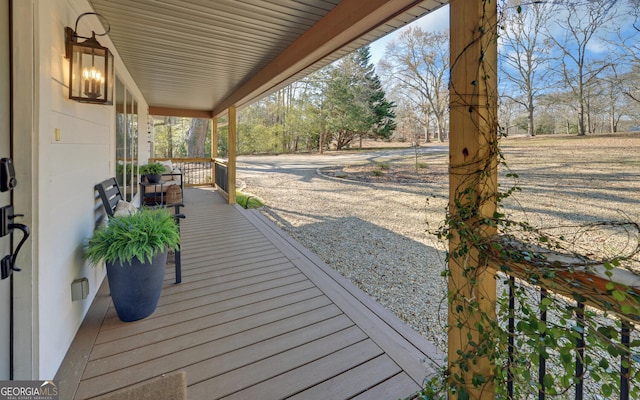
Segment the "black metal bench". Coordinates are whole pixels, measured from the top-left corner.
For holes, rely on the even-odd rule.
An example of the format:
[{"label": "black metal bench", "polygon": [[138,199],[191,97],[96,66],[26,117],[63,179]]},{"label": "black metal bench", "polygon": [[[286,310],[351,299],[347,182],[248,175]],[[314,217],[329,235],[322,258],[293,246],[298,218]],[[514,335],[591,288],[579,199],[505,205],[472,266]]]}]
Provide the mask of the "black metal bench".
[{"label": "black metal bench", "polygon": [[[117,205],[120,200],[124,200],[115,176],[93,186],[98,193],[103,204],[106,213],[109,219],[114,217],[114,215]],[[181,249],[179,243],[178,248],[175,252],[175,283],[181,283]],[[171,205],[175,210],[174,217],[178,226],[178,230],[180,227],[180,220],[186,217],[180,213],[180,208],[184,204],[173,204]]]}]

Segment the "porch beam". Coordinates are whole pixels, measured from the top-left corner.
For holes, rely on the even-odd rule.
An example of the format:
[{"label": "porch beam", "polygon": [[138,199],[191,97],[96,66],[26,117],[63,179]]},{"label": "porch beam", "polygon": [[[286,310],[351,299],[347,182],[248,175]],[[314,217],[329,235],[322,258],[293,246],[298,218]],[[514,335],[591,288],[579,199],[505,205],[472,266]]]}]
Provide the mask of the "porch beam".
[{"label": "porch beam", "polygon": [[177,117],[192,118],[196,118],[211,119],[211,110],[206,110],[184,109],[167,107],[149,106],[149,115],[158,116]]},{"label": "porch beam", "polygon": [[[450,5],[450,168],[449,172],[450,190],[449,208],[452,221],[449,248],[449,278],[448,345],[449,383],[468,393],[470,399],[495,399],[492,364],[481,347],[486,344],[486,337],[480,334],[478,327],[482,325],[484,332],[490,332],[489,321],[495,320],[496,289],[495,277],[487,265],[486,257],[482,257],[469,236],[486,237],[495,234],[496,229],[483,223],[484,218],[493,218],[496,207],[497,177],[497,18],[496,1],[476,0],[451,0]],[[486,378],[486,384],[476,387],[471,383],[477,375]],[[456,255],[462,244],[470,249],[467,253]],[[449,398],[458,399],[459,392]],[[471,359],[464,358],[471,355]]]},{"label": "porch beam", "polygon": [[230,106],[228,110],[228,164],[227,168],[228,180],[227,187],[228,185],[228,204],[236,204],[236,164],[237,142],[237,125],[236,106]]},{"label": "porch beam", "polygon": [[232,105],[240,107],[263,95],[269,90],[284,82],[289,78],[386,22],[391,20],[402,13],[423,2],[423,0],[343,0],[325,16],[281,53],[272,61],[254,75],[213,110],[212,116],[216,117],[224,113]]}]

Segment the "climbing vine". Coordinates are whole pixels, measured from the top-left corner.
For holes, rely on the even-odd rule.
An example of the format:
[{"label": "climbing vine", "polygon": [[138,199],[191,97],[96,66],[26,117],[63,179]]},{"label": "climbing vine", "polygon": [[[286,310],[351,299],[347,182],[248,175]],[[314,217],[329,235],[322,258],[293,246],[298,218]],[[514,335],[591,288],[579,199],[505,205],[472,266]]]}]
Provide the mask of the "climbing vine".
[{"label": "climbing vine", "polygon": [[[475,39],[462,52],[480,45],[476,79],[466,88],[457,87],[452,77],[452,114],[465,110],[472,116],[479,145],[477,155],[456,147],[452,135],[451,152],[461,150],[463,157],[451,156],[450,172],[453,184],[448,212],[443,224],[432,233],[439,239],[451,243],[446,258],[449,268],[443,273],[449,280],[448,294],[449,314],[448,328],[450,346],[448,366],[426,382],[418,397],[424,399],[443,399],[450,395],[458,399],[487,398],[489,393],[499,399],[558,398],[581,398],[574,394],[584,392],[586,398],[611,398],[627,391],[629,398],[640,398],[640,358],[637,326],[640,314],[640,291],[633,287],[625,277],[633,277],[633,267],[639,265],[640,243],[640,226],[634,221],[607,221],[582,226],[541,228],[509,217],[502,204],[521,190],[517,174],[510,171],[497,139],[498,125],[493,102],[498,100],[494,84],[486,81],[495,75],[495,65],[486,57],[488,45],[496,43],[497,28],[489,17],[491,0],[483,0],[485,7]],[[587,240],[585,249],[581,244],[597,230],[624,237],[633,244],[622,249],[599,251]],[[507,171],[508,185],[498,186],[496,182],[497,166]],[[459,56],[451,60],[452,72],[461,60]],[[452,352],[451,343],[462,344]],[[485,361],[491,369],[479,367]],[[482,105],[477,99],[486,99]]]}]

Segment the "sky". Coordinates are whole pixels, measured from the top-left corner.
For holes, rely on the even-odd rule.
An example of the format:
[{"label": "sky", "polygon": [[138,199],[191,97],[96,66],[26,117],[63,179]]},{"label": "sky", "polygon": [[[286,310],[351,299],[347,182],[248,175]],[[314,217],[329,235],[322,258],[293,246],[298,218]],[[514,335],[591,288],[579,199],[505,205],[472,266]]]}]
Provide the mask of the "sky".
[{"label": "sky", "polygon": [[439,9],[411,23],[374,42],[370,45],[371,57],[371,61],[375,66],[382,57],[384,53],[386,45],[399,35],[403,31],[410,27],[417,26],[421,27],[424,31],[443,31],[449,29],[449,5],[445,5]]},{"label": "sky", "polygon": [[[386,45],[393,40],[398,37],[401,32],[413,26],[420,26],[423,30],[432,31],[441,31],[449,29],[449,5],[445,5],[439,9],[409,24],[374,42],[370,45],[371,57],[371,61],[376,66],[384,53]],[[603,56],[611,50],[611,44],[607,42],[599,37],[594,37],[590,42],[588,48],[590,55],[598,58]],[[630,15],[622,13],[614,22],[618,26],[628,27],[626,33],[631,34],[633,30],[631,25],[633,20]],[[629,0],[619,0],[620,6],[624,8],[628,5]],[[614,34],[607,35],[609,40],[615,40]],[[599,34],[606,34],[602,30]],[[552,34],[554,28],[552,24]]]}]

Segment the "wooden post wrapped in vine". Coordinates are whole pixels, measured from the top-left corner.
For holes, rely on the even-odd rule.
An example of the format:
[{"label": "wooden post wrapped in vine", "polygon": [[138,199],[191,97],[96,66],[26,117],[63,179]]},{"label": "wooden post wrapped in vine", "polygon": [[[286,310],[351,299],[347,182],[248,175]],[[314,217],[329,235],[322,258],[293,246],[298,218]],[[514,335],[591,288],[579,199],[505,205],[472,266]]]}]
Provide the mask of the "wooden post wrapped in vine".
[{"label": "wooden post wrapped in vine", "polygon": [[482,239],[495,234],[496,228],[492,222],[496,208],[497,180],[497,12],[495,0],[452,0],[450,4],[451,57],[450,62],[450,195],[448,225],[450,241],[448,262],[449,266],[449,331],[449,388],[454,399],[494,399],[492,326],[495,322],[496,285],[494,277],[477,245]]}]

